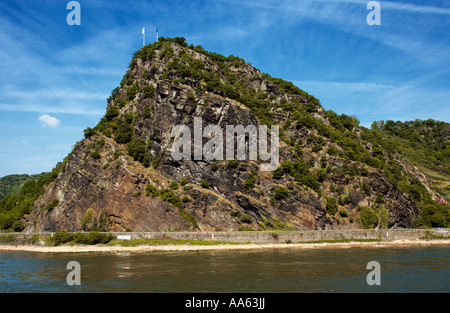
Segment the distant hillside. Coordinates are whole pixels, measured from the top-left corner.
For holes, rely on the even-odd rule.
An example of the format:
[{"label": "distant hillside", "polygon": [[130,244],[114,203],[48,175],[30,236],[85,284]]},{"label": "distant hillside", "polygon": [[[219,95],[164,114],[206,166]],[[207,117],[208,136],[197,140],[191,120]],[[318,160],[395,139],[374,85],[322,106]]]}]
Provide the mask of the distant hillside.
[{"label": "distant hillside", "polygon": [[424,173],[431,182],[434,190],[441,194],[444,199],[448,200],[450,197],[450,124],[448,123],[429,119],[424,121],[419,120],[403,122],[385,121],[380,121],[372,123],[372,129],[380,134],[383,138],[383,142],[385,147],[389,146],[394,147],[411,163]]},{"label": "distant hillside", "polygon": [[39,177],[44,175],[44,173],[40,174],[31,175],[25,174],[17,174],[0,177],[0,200],[10,195],[19,194],[21,189],[25,182],[32,179],[38,179]]}]

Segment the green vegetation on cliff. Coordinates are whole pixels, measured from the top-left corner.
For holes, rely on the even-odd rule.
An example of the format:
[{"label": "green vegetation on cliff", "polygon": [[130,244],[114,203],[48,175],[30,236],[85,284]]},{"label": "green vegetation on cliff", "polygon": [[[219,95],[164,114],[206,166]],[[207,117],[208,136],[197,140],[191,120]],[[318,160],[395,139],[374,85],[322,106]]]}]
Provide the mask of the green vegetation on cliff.
[{"label": "green vegetation on cliff", "polygon": [[[371,129],[360,126],[357,118],[324,109],[316,98],[289,82],[260,72],[238,57],[222,55],[204,50],[201,46],[188,45],[182,37],[160,38],[158,42],[143,47],[135,53],[128,70],[120,84],[111,94],[105,114],[96,127],[84,130],[85,137],[97,142],[89,154],[96,167],[107,169],[112,158],[100,165],[105,139],[119,146],[114,152],[114,159],[119,167],[117,150],[129,155],[129,164],[141,164],[145,170],[162,172],[170,165],[167,156],[167,134],[162,134],[160,120],[168,110],[176,110],[177,105],[186,109],[170,116],[186,114],[186,118],[201,112],[213,115],[208,109],[214,99],[238,104],[262,124],[280,126],[280,138],[286,148],[281,156],[280,167],[266,178],[244,161],[230,160],[224,164],[212,163],[210,167],[215,174],[223,168],[228,172],[247,172],[235,182],[245,193],[242,203],[251,195],[258,204],[262,203],[275,212],[281,211],[290,203],[294,205],[301,199],[308,203],[314,202],[317,210],[324,208],[323,223],[347,224],[357,223],[364,228],[389,227],[389,218],[401,210],[400,219],[408,220],[407,226],[446,227],[450,221],[448,204],[438,204],[428,184],[419,174],[424,173],[444,198],[448,196],[450,165],[449,124],[432,120],[408,122],[374,122]],[[18,195],[8,197],[0,202],[0,229],[20,231],[23,227],[20,219],[31,211],[34,201],[43,193],[45,185],[55,179],[62,167],[58,166],[51,175],[26,183]],[[194,228],[199,228],[194,216],[188,212],[193,202],[181,197],[178,184],[173,182],[168,189],[148,184],[144,191],[146,195],[160,198],[177,209],[186,222]],[[269,221],[242,211],[240,222],[265,229],[292,228],[275,218]],[[197,174],[200,187],[213,193],[215,189],[214,181]],[[49,212],[60,203],[55,199],[45,206]],[[261,182],[270,179],[271,188],[264,189]],[[252,209],[258,206],[247,204]],[[393,223],[399,220],[392,218]],[[411,167],[415,165],[419,171]]]},{"label": "green vegetation on cliff", "polygon": [[[38,179],[31,179],[26,181],[18,194],[13,194],[8,196],[0,201],[0,231],[12,231],[19,232],[23,230],[24,226],[21,220],[23,216],[31,213],[35,200],[44,193],[44,187],[55,179],[62,169],[64,163],[58,163],[54,169],[51,172],[36,176]],[[51,207],[52,203],[49,204]]]}]

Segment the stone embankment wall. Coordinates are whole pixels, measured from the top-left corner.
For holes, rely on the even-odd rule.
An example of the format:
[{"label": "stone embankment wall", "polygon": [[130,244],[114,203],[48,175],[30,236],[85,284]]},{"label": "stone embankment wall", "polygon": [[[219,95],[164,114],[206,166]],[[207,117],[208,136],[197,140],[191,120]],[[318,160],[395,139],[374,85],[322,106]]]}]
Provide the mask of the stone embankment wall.
[{"label": "stone embankment wall", "polygon": [[[161,239],[165,238],[178,239],[201,240],[210,240],[228,242],[253,243],[255,244],[294,243],[324,241],[355,240],[377,240],[384,241],[407,240],[433,239],[450,238],[450,229],[397,229],[395,230],[348,230],[326,231],[262,231],[248,232],[244,231],[238,232],[154,232],[132,233],[112,233],[120,238],[133,239]],[[33,234],[21,233],[0,233],[0,244],[26,245],[38,245],[43,243],[39,238],[40,236],[51,235],[51,233],[37,233]]]}]

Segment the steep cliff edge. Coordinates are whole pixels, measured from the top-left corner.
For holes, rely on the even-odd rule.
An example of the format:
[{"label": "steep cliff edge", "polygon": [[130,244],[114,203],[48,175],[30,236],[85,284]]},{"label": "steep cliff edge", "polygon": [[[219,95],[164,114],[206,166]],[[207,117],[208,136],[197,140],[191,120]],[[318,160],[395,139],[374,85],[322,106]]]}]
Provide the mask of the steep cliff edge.
[{"label": "steep cliff edge", "polygon": [[[262,73],[241,59],[233,56],[226,57],[186,44],[182,38],[167,39],[161,38],[160,42],[148,45],[137,51],[120,86],[111,93],[105,115],[95,128],[85,130],[85,139],[78,143],[63,163],[57,177],[45,187],[44,193],[35,201],[32,212],[22,218],[26,231],[88,230],[121,231],[217,230],[298,229],[322,229],[416,227],[422,201],[432,201],[438,197],[426,180],[417,178],[418,171],[410,171],[411,166],[395,152],[384,149],[373,132],[360,126],[355,118],[324,110],[317,99],[288,82]],[[280,130],[280,146],[278,168],[274,171],[261,171],[261,159],[247,160],[175,160],[171,153],[176,138],[171,135],[175,125],[185,125],[194,133],[194,117],[201,118],[202,126],[217,125],[225,131],[227,125],[278,125]],[[419,195],[414,199],[409,192],[411,185]],[[203,136],[202,147],[210,140]],[[192,144],[192,155],[199,148]]]}]

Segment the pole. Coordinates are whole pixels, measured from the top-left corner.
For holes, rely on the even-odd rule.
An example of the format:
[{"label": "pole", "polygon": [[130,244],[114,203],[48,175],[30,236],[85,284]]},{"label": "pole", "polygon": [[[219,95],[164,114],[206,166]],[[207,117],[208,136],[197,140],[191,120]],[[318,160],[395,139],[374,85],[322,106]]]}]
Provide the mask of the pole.
[{"label": "pole", "polygon": [[143,42],[143,46],[145,46],[145,27],[142,28]]}]

